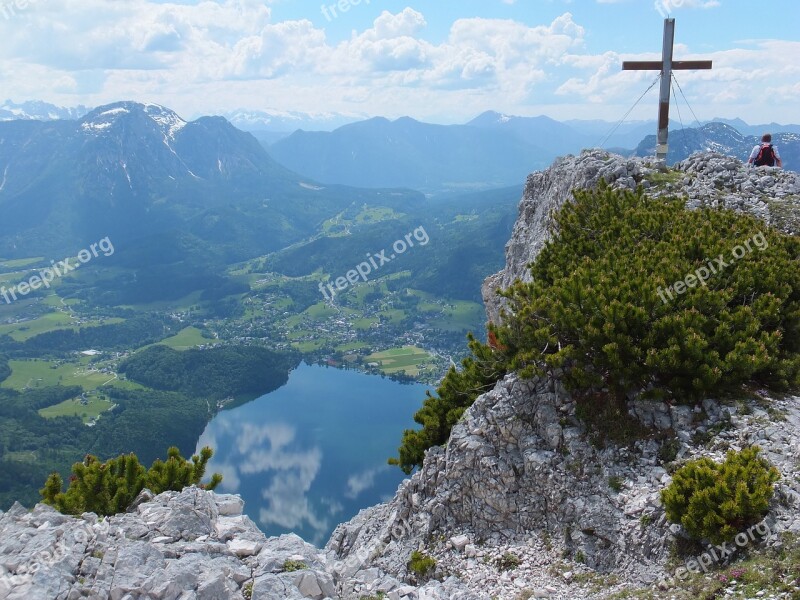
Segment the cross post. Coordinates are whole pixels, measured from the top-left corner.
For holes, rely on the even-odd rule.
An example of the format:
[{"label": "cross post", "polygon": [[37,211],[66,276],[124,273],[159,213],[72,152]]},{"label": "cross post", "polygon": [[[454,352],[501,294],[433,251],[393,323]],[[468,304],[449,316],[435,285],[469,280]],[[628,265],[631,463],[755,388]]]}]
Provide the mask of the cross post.
[{"label": "cross post", "polygon": [[664,31],[661,61],[623,61],[622,70],[656,70],[661,71],[656,155],[658,159],[666,160],[668,151],[669,115],[670,95],[672,75],[672,70],[712,69],[712,61],[673,61],[675,18],[665,18],[664,23]]}]

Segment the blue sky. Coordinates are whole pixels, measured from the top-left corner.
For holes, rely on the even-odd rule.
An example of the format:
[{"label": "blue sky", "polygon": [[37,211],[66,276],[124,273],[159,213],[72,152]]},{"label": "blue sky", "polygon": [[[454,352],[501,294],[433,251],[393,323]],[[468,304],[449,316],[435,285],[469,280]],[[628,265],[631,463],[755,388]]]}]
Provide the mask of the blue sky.
[{"label": "blue sky", "polygon": [[706,9],[680,7],[664,12],[664,4],[657,10],[655,0],[621,0],[601,3],[594,0],[575,0],[568,2],[561,0],[519,0],[512,4],[496,0],[439,0],[423,2],[396,0],[376,0],[353,7],[341,17],[329,20],[322,13],[321,6],[336,4],[331,0],[324,2],[300,2],[288,0],[273,4],[273,13],[276,19],[309,19],[320,27],[324,27],[332,40],[340,41],[349,37],[353,29],[360,30],[368,28],[376,16],[384,10],[399,12],[408,5],[424,15],[428,24],[426,38],[438,42],[445,40],[454,21],[460,18],[513,19],[532,27],[549,22],[568,11],[588,29],[586,49],[592,52],[611,50],[631,52],[651,51],[660,48],[663,13],[679,19],[678,37],[700,50],[704,43],[708,49],[731,47],[733,41],[754,38],[800,39],[797,29],[800,22],[800,4],[795,0],[772,1],[759,10],[752,0],[727,0]]},{"label": "blue sky", "polygon": [[[431,0],[213,0],[174,2],[151,0],[0,0],[0,90],[11,100],[43,99],[61,105],[97,105],[123,99],[162,103],[189,117],[241,109],[366,116],[410,117],[442,123],[465,122],[486,109],[528,116],[544,114],[557,118],[601,118],[616,121],[650,84],[656,74],[620,72],[621,60],[658,58],[665,13],[677,18],[676,58],[710,58],[716,63],[713,71],[676,74],[699,118],[740,117],[750,122],[800,122],[797,100],[800,96],[800,4],[795,0],[774,0],[768,3],[739,0]],[[655,91],[634,112],[631,118],[653,118]]]}]

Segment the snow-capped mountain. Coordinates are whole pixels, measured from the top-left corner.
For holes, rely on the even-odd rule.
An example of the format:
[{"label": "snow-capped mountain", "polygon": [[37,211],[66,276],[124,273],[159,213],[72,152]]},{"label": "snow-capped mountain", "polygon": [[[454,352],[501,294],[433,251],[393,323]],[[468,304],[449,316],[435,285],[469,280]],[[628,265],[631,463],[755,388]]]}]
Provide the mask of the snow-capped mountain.
[{"label": "snow-capped mountain", "polygon": [[21,120],[34,120],[47,121],[65,119],[78,119],[82,117],[91,110],[83,105],[69,108],[56,106],[42,101],[28,101],[20,103],[16,103],[10,100],[7,100],[0,105],[0,121]]},{"label": "snow-capped mountain", "polygon": [[[110,236],[117,244],[159,234],[172,241],[172,231],[182,232],[174,252],[182,256],[181,243],[192,249],[201,240],[213,242],[215,250],[229,257],[251,256],[274,251],[311,235],[319,224],[352,205],[379,203],[406,208],[423,199],[420,194],[409,192],[386,193],[341,187],[329,188],[278,165],[252,135],[237,129],[223,117],[203,117],[189,121],[161,105],[118,102],[93,109],[79,119],[45,121],[17,119],[0,123],[0,256],[32,256],[36,252],[57,256],[83,246],[87,240]],[[154,262],[167,252],[162,242],[152,248]]]},{"label": "snow-capped mountain", "polygon": [[282,111],[274,109],[258,110],[241,109],[222,114],[236,127],[246,131],[259,132],[291,133],[300,129],[311,131],[331,131],[341,126],[368,118],[364,115],[346,115],[338,113],[324,113],[314,114],[292,111]]},{"label": "snow-capped mountain", "polygon": [[84,132],[92,134],[112,134],[117,127],[124,125],[126,118],[137,115],[146,117],[159,129],[166,139],[174,141],[177,133],[186,126],[187,122],[170,109],[154,104],[141,104],[133,102],[120,102],[101,107],[90,112],[79,121],[80,129]]},{"label": "snow-capped mountain", "polygon": [[[697,151],[712,151],[736,157],[746,161],[752,149],[760,140],[760,135],[743,135],[740,131],[729,125],[721,122],[710,122],[698,128],[677,129],[670,131],[667,162],[671,164],[680,161]],[[800,170],[800,133],[772,131],[773,144],[777,146],[782,159],[784,168],[792,170]],[[656,135],[649,135],[639,145],[636,150],[636,156],[650,156],[655,154]]]}]

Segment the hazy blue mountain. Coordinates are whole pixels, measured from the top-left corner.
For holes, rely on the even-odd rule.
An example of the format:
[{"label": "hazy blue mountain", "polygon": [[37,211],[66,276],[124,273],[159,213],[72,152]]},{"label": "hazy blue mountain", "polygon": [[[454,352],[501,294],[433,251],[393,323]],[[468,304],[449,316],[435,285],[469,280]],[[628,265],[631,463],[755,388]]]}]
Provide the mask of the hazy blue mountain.
[{"label": "hazy blue mountain", "polygon": [[712,122],[720,122],[731,126],[738,130],[742,134],[760,136],[766,133],[775,133],[775,132],[800,134],[800,125],[794,124],[783,125],[773,122],[768,124],[750,125],[740,118],[732,119],[715,118]]},{"label": "hazy blue mountain", "polygon": [[405,207],[421,201],[420,195],[409,192],[390,193],[317,185],[275,163],[253,136],[237,129],[221,117],[205,117],[188,123],[163,106],[121,102],[95,109],[81,119],[52,122],[19,120],[0,123],[0,251],[0,256],[28,256],[32,254],[73,252],[106,235],[121,243],[173,230],[208,241],[232,258],[279,249],[312,233],[322,222],[351,205],[374,204]]},{"label": "hazy blue mountain", "polygon": [[[746,161],[752,149],[760,140],[760,135],[744,135],[733,127],[721,122],[712,122],[697,128],[689,128],[670,131],[667,163],[673,163],[682,160],[695,152],[710,150],[737,157]],[[774,132],[773,143],[778,147],[785,169],[800,170],[800,134],[792,133]],[[643,140],[636,149],[636,156],[647,156],[655,154],[656,136],[651,134]]]},{"label": "hazy blue mountain", "polygon": [[[557,156],[579,153],[583,148],[596,147],[604,140],[606,149],[625,155],[654,153],[656,121],[623,122],[609,138],[616,124],[598,120],[573,120],[563,123],[545,116],[521,117],[487,111],[465,125],[444,126],[427,124],[408,118],[393,121],[377,118],[344,126],[332,132],[297,132],[269,146],[270,153],[286,167],[320,181],[368,187],[387,186],[404,186],[430,193],[437,193],[454,188],[456,182],[462,182],[462,188],[480,189],[509,185],[523,180],[528,172],[548,166]],[[692,128],[682,129],[682,123],[672,120],[670,130],[686,134],[673,134],[670,158],[702,149],[714,148],[745,158],[755,142],[752,135],[746,136],[721,122],[708,123],[694,133]],[[791,126],[785,136],[783,126],[768,127],[775,132],[787,165],[796,165]],[[766,126],[752,127],[742,124],[750,130],[762,131]]]},{"label": "hazy blue mountain", "polygon": [[242,130],[247,131],[257,139],[261,143],[263,147],[269,151],[269,147],[273,144],[292,135],[292,131],[285,131],[281,132],[277,131],[267,131],[249,130],[241,126]]},{"label": "hazy blue mountain", "polygon": [[[8,258],[39,256],[60,260],[108,236],[114,242],[115,254],[97,262],[93,283],[64,281],[59,293],[88,299],[92,304],[117,306],[178,299],[199,290],[207,300],[248,291],[248,283],[228,276],[228,265],[257,257],[269,257],[270,272],[306,275],[324,267],[332,273],[346,272],[366,254],[386,247],[403,234],[423,225],[436,242],[385,269],[386,275],[398,270],[413,272],[406,284],[445,297],[476,299],[481,280],[502,262],[502,249],[512,227],[522,184],[531,167],[521,167],[514,187],[428,201],[420,192],[404,189],[367,189],[317,183],[280,166],[251,134],[239,130],[222,117],[205,117],[188,122],[166,107],[120,101],[94,110],[78,120],[43,121],[19,120],[0,123],[0,254]],[[468,127],[476,139],[488,134]],[[414,130],[408,139],[418,141],[421,134]]]},{"label": "hazy blue mountain", "polygon": [[518,184],[532,171],[547,166],[554,153],[539,146],[536,140],[526,141],[514,133],[466,125],[432,125],[405,117],[393,121],[377,118],[344,126],[332,132],[311,132],[299,131],[271,146],[270,153],[279,162],[288,168],[322,182],[372,187],[407,187],[427,192],[440,192],[444,190],[478,190]]},{"label": "hazy blue mountain", "polygon": [[0,105],[0,121],[17,120],[42,120],[46,121],[64,119],[79,119],[91,110],[87,107],[80,105],[76,107],[68,108],[60,107],[41,101],[28,101],[20,103],[15,103],[11,100],[7,100]]},{"label": "hazy blue mountain", "polygon": [[592,136],[581,132],[570,126],[545,116],[529,117],[510,116],[491,111],[487,111],[468,123],[468,125],[490,131],[509,133],[522,141],[539,147],[549,162],[560,155],[579,153],[582,149],[590,146],[593,141]]},{"label": "hazy blue mountain", "polygon": [[[617,127],[618,123],[614,123],[602,120],[573,120],[563,121],[568,126],[590,138],[589,147],[599,147],[602,141],[608,138],[603,146],[607,149],[615,148],[635,148],[642,138],[656,130],[657,120],[647,121],[630,121],[624,122]],[[616,128],[614,134],[608,136]]]},{"label": "hazy blue mountain", "polygon": [[318,131],[331,131],[341,126],[366,119],[365,115],[345,115],[338,113],[332,113],[312,114],[295,111],[279,111],[274,109],[258,110],[251,110],[239,109],[222,115],[235,126],[241,130],[253,133],[289,134],[300,129]]}]

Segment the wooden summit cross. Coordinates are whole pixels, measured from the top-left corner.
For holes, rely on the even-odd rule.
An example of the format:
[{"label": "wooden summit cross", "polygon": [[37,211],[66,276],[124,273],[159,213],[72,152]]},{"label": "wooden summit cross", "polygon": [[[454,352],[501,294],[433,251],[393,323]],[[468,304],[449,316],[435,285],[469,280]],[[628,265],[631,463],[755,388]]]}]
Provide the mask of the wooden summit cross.
[{"label": "wooden summit cross", "polygon": [[664,31],[662,57],[662,61],[624,61],[622,70],[654,70],[661,71],[656,157],[660,159],[666,159],[668,150],[669,106],[672,75],[672,70],[687,70],[712,69],[712,61],[673,61],[673,54],[675,23],[675,18],[665,18],[664,23]]}]

